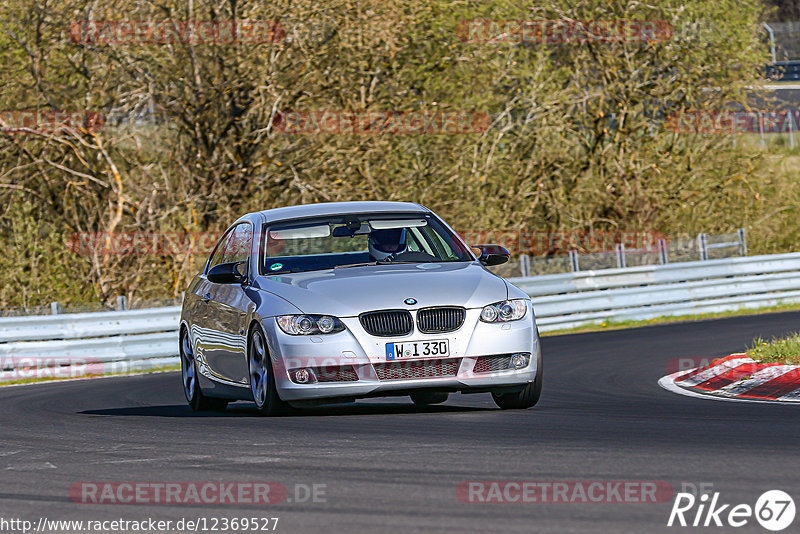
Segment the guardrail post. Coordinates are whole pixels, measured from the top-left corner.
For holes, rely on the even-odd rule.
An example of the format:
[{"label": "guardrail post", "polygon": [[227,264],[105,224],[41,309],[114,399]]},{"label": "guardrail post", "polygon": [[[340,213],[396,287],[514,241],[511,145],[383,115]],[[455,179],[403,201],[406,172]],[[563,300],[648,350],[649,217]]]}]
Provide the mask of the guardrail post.
[{"label": "guardrail post", "polygon": [[740,256],[747,256],[748,250],[747,252],[746,236],[744,228],[739,228],[737,232],[738,233],[740,249]]},{"label": "guardrail post", "polygon": [[50,306],[52,315],[56,315],[61,314],[61,306],[59,302],[51,302]]},{"label": "guardrail post", "polygon": [[773,65],[777,62],[776,46],[776,42],[773,29],[770,25],[765,22],[762,23],[769,35],[770,45],[770,51]]},{"label": "guardrail post", "polygon": [[616,251],[617,265],[618,268],[626,268],[625,253],[625,248],[624,243],[617,243],[615,246]]},{"label": "guardrail post", "polygon": [[569,250],[569,256],[570,264],[572,272],[579,272],[580,270],[578,258],[578,254],[577,250]]},{"label": "guardrail post", "polygon": [[662,238],[657,240],[657,245],[659,254],[660,264],[664,265],[668,264],[668,256],[666,240]]},{"label": "guardrail post", "polygon": [[701,261],[708,261],[708,255],[706,235],[705,233],[699,233],[697,239],[698,249]]},{"label": "guardrail post", "polygon": [[520,269],[522,277],[526,277],[530,276],[530,257],[526,254],[520,254]]},{"label": "guardrail post", "polygon": [[121,295],[117,297],[116,306],[117,311],[123,311],[127,310],[127,306],[126,297],[127,296]]}]

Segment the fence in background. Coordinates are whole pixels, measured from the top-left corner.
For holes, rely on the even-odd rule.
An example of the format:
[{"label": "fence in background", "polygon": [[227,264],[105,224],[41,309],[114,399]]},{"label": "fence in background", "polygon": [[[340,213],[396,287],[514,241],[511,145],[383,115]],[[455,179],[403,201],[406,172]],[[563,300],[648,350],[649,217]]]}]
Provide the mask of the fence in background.
[{"label": "fence in background", "polygon": [[[567,329],[609,321],[642,320],[658,317],[709,313],[800,302],[800,253],[729,258],[681,263],[673,263],[515,278],[510,281],[531,295],[540,331]],[[179,306],[135,310],[0,318],[0,381],[25,378],[64,377],[155,369],[177,364]]]},{"label": "fence in background", "polygon": [[781,81],[800,81],[800,22],[776,22],[762,23],[766,32],[771,54],[772,64],[767,66],[767,76],[772,79],[777,79]]},{"label": "fence in background", "polygon": [[678,262],[701,261],[736,256],[746,256],[748,251],[745,230],[739,228],[736,233],[718,234],[698,234],[696,238],[659,239],[653,248],[637,249],[626,249],[624,243],[617,244],[615,250],[600,252],[579,252],[575,250],[565,254],[542,257],[533,257],[523,254],[504,264],[492,268],[493,272],[507,278],[532,276],[649,265],[661,265]]},{"label": "fence in background", "polygon": [[796,21],[791,22],[776,22],[762,23],[766,31],[773,63],[777,63],[796,60],[800,60],[800,22]]}]

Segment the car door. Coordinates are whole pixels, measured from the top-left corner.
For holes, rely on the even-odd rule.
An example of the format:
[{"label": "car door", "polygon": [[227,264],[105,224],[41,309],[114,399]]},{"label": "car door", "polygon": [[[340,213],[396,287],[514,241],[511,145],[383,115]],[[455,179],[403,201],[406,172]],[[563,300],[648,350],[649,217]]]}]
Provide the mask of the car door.
[{"label": "car door", "polygon": [[[244,289],[247,284],[246,280],[244,283],[223,284],[208,282],[208,316],[210,320],[206,331],[207,335],[205,351],[206,359],[212,373],[218,377],[239,384],[248,384],[249,371],[246,356],[247,336],[246,327],[247,315],[251,302]],[[249,279],[248,267],[253,238],[253,227],[251,223],[245,222],[237,225],[230,231],[220,263],[240,262],[240,271]]]},{"label": "car door", "polygon": [[232,237],[232,231],[227,231],[220,239],[206,264],[204,272],[200,275],[191,295],[187,295],[186,299],[190,306],[192,320],[191,333],[195,343],[195,350],[201,374],[208,375],[211,367],[209,359],[216,360],[218,348],[216,328],[218,321],[212,315],[212,308],[210,304],[212,293],[216,284],[212,284],[207,278],[207,272],[213,267],[223,262],[224,253],[228,242]]}]

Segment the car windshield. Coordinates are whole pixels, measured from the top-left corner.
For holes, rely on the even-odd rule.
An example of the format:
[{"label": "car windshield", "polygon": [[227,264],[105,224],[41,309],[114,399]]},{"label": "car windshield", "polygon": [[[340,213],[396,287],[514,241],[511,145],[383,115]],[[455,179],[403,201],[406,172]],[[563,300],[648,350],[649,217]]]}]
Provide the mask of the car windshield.
[{"label": "car windshield", "polygon": [[275,274],[379,264],[402,263],[463,262],[475,260],[466,247],[434,216],[427,214],[375,214],[335,216],[271,224],[266,228],[261,257],[261,274]]}]

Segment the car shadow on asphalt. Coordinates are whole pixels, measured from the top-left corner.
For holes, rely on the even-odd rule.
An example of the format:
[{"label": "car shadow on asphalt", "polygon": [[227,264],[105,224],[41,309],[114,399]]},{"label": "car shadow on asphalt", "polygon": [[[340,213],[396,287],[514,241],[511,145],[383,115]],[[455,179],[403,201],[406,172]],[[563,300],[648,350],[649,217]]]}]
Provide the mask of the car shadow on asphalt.
[{"label": "car shadow on asphalt", "polygon": [[[490,407],[478,407],[447,405],[418,406],[411,403],[354,403],[327,405],[315,407],[294,408],[277,417],[284,418],[318,416],[388,415],[415,415],[449,413],[460,413],[490,411],[495,409]],[[187,405],[169,405],[139,406],[120,408],[108,408],[81,411],[77,413],[83,415],[126,417],[124,416],[186,418],[198,417],[203,418],[250,417],[260,417],[254,404],[241,402],[230,405],[223,411],[193,412]]]}]

